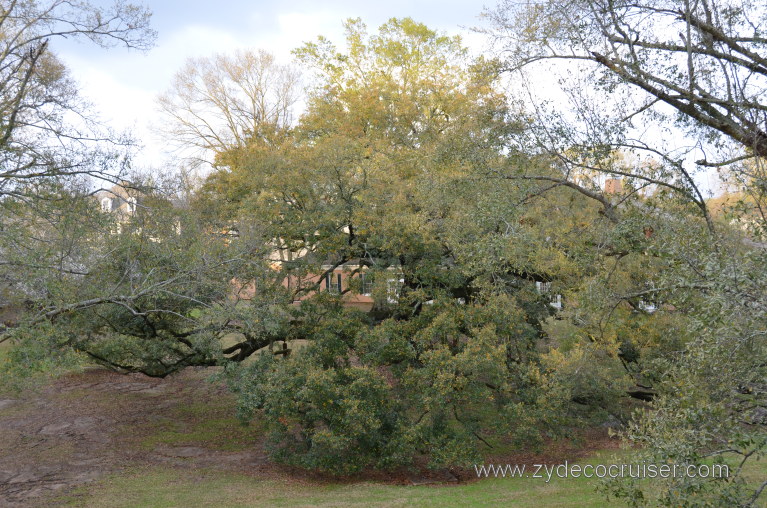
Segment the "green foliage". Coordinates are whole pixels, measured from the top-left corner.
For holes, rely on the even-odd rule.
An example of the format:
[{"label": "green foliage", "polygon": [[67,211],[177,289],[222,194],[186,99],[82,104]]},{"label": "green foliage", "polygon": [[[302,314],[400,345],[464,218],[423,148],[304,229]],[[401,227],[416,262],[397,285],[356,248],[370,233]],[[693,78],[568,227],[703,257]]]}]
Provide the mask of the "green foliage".
[{"label": "green foliage", "polygon": [[[26,344],[22,349],[39,353],[39,361],[67,347],[111,368],[162,377],[190,365],[213,365],[225,361],[227,356],[245,356],[269,343],[288,317],[280,308],[284,293],[256,254],[263,245],[258,237],[245,235],[228,242],[208,229],[198,218],[174,205],[160,190],[153,192],[146,185],[136,212],[125,217],[101,212],[95,200],[59,187],[48,191],[51,201],[44,201],[31,210],[22,201],[4,200],[5,207],[15,207],[16,215],[37,212],[44,206],[50,206],[46,222],[17,221],[15,233],[3,236],[1,241],[18,242],[27,237],[23,250],[8,257],[6,280],[13,281],[16,301],[27,306],[23,339],[15,332],[5,339]],[[242,280],[260,289],[254,297],[242,303],[233,283]],[[227,348],[222,347],[221,338],[236,331],[244,340]]]},{"label": "green foliage", "polygon": [[341,310],[307,318],[306,336],[312,338],[308,346],[282,360],[266,351],[247,367],[229,366],[229,380],[239,396],[242,417],[247,419],[258,413],[270,431],[277,458],[299,466],[337,473],[350,473],[366,467],[389,468],[412,464],[415,456],[428,456],[432,467],[468,465],[482,459],[478,444],[491,450],[489,440],[498,443],[512,433],[520,445],[558,428],[564,392],[534,363],[534,333],[527,331],[510,299],[502,299],[486,306],[463,306],[445,302],[432,304],[416,318],[408,320],[388,319],[372,327],[360,317]]},{"label": "green foliage", "polygon": [[3,390],[21,391],[26,390],[65,372],[70,372],[78,369],[85,365],[85,358],[71,347],[72,336],[68,331],[49,325],[30,328],[23,326],[12,331],[8,342],[0,345],[3,349],[3,353],[0,357],[0,380],[3,386]]}]

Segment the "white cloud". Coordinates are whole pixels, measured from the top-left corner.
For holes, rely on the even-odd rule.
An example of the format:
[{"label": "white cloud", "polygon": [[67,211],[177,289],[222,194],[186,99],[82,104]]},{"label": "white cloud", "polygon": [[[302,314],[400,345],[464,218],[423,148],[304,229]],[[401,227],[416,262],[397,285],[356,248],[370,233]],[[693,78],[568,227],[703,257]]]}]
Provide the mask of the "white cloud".
[{"label": "white cloud", "polygon": [[[94,109],[90,114],[118,132],[128,132],[142,144],[150,137],[148,120],[155,116],[153,103],[155,94],[151,91],[140,87],[126,85],[109,72],[81,62],[72,61],[68,63],[73,70],[73,74],[80,85],[81,95],[94,105]],[[146,148],[139,154],[138,161],[143,165],[162,156],[158,146],[147,144]]]}]

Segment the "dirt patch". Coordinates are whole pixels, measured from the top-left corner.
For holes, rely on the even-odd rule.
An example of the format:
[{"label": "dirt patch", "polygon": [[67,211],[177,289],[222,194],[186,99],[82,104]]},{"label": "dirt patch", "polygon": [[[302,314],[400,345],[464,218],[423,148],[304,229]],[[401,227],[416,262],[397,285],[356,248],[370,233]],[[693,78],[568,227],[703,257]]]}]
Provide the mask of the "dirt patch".
[{"label": "dirt patch", "polygon": [[[89,369],[82,373],[65,376],[43,389],[11,399],[0,400],[0,506],[44,505],[47,496],[117,472],[128,466],[158,463],[187,468],[207,467],[240,470],[250,465],[265,462],[265,454],[258,443],[252,442],[248,452],[231,452],[207,449],[203,440],[202,446],[187,446],[180,441],[179,446],[139,446],[149,434],[160,431],[170,422],[177,425],[180,414],[188,420],[179,422],[190,427],[206,417],[205,402],[210,403],[212,413],[225,409],[232,413],[233,402],[225,387],[207,382],[210,373],[204,369],[190,369],[174,377],[162,380],[136,374],[124,375],[100,369]],[[183,412],[191,402],[197,404],[203,414]]]}]

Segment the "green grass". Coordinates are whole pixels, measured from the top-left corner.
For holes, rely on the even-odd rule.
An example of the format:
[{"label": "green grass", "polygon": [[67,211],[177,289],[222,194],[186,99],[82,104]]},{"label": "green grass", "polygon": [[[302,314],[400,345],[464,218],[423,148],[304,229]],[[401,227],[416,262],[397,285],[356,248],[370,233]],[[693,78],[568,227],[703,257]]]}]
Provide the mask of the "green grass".
[{"label": "green grass", "polygon": [[[407,486],[372,482],[332,483],[277,476],[263,479],[236,473],[151,467],[133,469],[86,486],[56,500],[56,506],[143,507],[164,508],[193,506],[218,508],[264,506],[287,507],[398,507],[414,506],[435,507],[496,506],[567,508],[572,507],[623,507],[624,503],[613,500],[608,501],[594,490],[599,480],[583,478],[552,479],[548,484],[544,479],[530,478],[484,479],[476,482],[452,485]],[[581,464],[605,464],[616,463],[615,450],[599,452]],[[767,465],[763,461],[753,464],[754,470],[748,476],[755,475],[763,479]],[[625,452],[618,452],[618,457],[628,457]]]},{"label": "green grass", "polygon": [[143,430],[141,446],[147,449],[152,449],[162,445],[171,446],[199,446],[215,450],[234,451],[245,449],[261,438],[263,433],[260,427],[255,423],[245,426],[236,418],[230,404],[226,398],[220,398],[217,402],[195,403],[185,404],[176,408],[166,417]]},{"label": "green grass", "polygon": [[2,362],[6,361],[8,353],[11,349],[12,345],[10,341],[5,341],[7,342],[0,343],[0,362]]},{"label": "green grass", "polygon": [[547,484],[543,480],[523,479],[490,479],[468,484],[441,486],[402,486],[367,482],[348,484],[324,484],[293,480],[262,480],[239,474],[150,468],[133,471],[121,476],[115,476],[84,488],[59,500],[63,506],[136,507],[155,507],[214,506],[219,507],[274,506],[292,507],[301,506],[370,506],[385,507],[408,506],[487,506],[510,505],[517,507],[602,507],[606,501],[594,491],[594,482],[581,480],[557,480]]},{"label": "green grass", "polygon": [[7,361],[8,363],[10,361],[8,355],[12,347],[11,341],[7,341],[0,344],[0,395],[7,395],[13,393],[13,389],[12,388],[7,381],[7,379],[3,379],[4,369],[8,367]]},{"label": "green grass", "polygon": [[[57,501],[61,506],[138,507],[154,507],[158,508],[194,506],[236,507],[257,506],[297,507],[301,506],[340,507],[385,507],[424,506],[428,507],[479,506],[551,507],[555,508],[578,507],[601,507],[606,505],[606,499],[595,492],[596,480],[583,478],[555,479],[548,483],[543,479],[524,478],[488,479],[457,485],[408,486],[369,482],[329,484],[302,479],[280,478],[259,479],[241,474],[209,471],[193,471],[165,468],[152,467],[132,470],[81,488]],[[585,462],[604,462],[607,456],[600,454]],[[620,503],[611,502],[609,506],[626,506]]]}]

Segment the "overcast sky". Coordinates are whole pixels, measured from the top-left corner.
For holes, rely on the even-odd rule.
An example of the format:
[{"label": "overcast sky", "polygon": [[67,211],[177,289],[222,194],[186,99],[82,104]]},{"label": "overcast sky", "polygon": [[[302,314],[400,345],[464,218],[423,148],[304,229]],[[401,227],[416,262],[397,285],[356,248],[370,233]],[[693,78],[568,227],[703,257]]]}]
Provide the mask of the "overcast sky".
[{"label": "overcast sky", "polygon": [[[145,54],[118,48],[103,50],[91,44],[57,40],[53,47],[70,68],[73,76],[81,85],[83,94],[93,102],[103,119],[119,129],[129,129],[146,145],[137,163],[161,167],[162,145],[149,127],[159,122],[155,104],[156,96],[168,88],[174,75],[189,57],[201,57],[242,48],[259,48],[269,50],[285,63],[291,61],[290,51],[322,34],[338,44],[343,44],[343,19],[360,16],[372,31],[392,17],[409,17],[452,35],[461,34],[468,45],[479,51],[481,47],[481,38],[467,29],[480,23],[481,3],[452,0],[390,0],[382,2],[335,0],[317,2],[300,0],[279,2],[267,1],[226,0],[217,2],[206,0],[150,0],[143,3],[153,11],[152,24],[158,35],[156,47]],[[93,3],[110,4],[110,0],[98,0]]]}]

